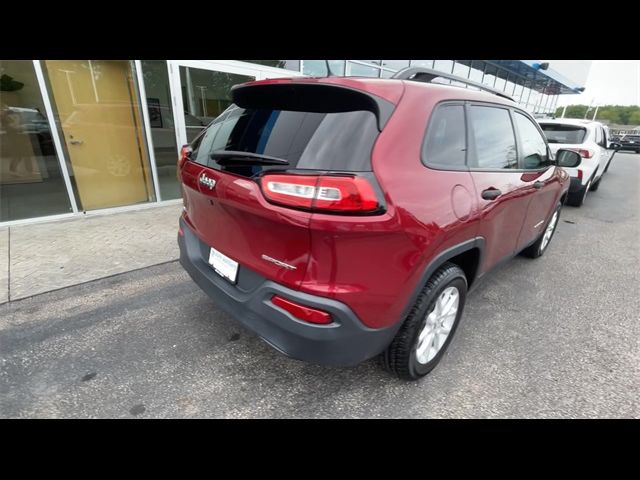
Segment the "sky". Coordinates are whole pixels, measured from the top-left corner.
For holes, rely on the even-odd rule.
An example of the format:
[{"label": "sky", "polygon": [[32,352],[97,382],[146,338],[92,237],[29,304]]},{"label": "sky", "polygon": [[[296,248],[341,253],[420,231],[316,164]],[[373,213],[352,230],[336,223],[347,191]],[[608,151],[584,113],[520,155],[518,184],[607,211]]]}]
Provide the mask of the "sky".
[{"label": "sky", "polygon": [[[593,60],[586,81],[584,93],[577,95],[560,95],[557,106],[577,104],[590,105],[593,101],[593,106],[600,105],[640,105],[640,60]],[[554,62],[559,66],[558,71],[570,79],[582,77],[585,69],[585,61],[557,61],[549,60],[550,68],[554,68]]]}]

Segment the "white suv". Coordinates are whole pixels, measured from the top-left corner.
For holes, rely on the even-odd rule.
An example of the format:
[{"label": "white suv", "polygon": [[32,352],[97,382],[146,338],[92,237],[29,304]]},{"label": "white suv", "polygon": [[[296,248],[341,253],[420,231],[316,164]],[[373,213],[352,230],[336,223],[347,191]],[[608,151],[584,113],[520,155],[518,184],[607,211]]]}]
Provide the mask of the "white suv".
[{"label": "white suv", "polygon": [[581,206],[589,191],[596,191],[600,184],[603,174],[607,171],[614,152],[613,146],[610,141],[607,127],[598,122],[573,119],[540,119],[538,121],[548,140],[549,145],[554,155],[560,149],[569,149],[577,151],[582,158],[580,164],[573,168],[564,167],[571,177],[571,181],[567,203],[574,206]]}]

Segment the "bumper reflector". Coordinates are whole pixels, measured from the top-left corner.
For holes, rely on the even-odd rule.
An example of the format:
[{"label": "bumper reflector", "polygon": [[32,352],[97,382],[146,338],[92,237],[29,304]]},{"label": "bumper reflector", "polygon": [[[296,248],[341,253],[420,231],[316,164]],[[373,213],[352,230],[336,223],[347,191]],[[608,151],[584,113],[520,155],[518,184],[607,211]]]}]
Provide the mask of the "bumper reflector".
[{"label": "bumper reflector", "polygon": [[274,295],[271,299],[272,303],[288,312],[298,319],[309,323],[320,324],[328,324],[332,323],[331,315],[324,311],[304,306],[293,302],[277,295]]}]

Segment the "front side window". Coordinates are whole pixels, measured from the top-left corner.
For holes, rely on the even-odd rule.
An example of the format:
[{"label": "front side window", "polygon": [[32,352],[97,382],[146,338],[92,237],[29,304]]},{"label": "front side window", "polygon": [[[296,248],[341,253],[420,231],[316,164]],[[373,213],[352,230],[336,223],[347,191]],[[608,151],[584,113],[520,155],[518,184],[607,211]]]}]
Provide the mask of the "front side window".
[{"label": "front side window", "polygon": [[516,111],[514,117],[519,134],[521,143],[523,164],[522,168],[527,169],[538,169],[548,167],[550,164],[546,143],[542,135],[532,121],[524,115]]},{"label": "front side window", "polygon": [[486,169],[517,169],[517,150],[513,128],[508,110],[504,108],[479,106],[474,106],[469,107],[469,118],[473,134],[473,138],[475,145],[475,161],[473,167]]},{"label": "front side window", "polygon": [[424,147],[424,152],[423,157],[426,164],[430,165],[446,167],[461,167],[465,165],[466,155],[466,133],[464,113],[464,107],[461,105],[445,105],[436,110],[430,123]]}]

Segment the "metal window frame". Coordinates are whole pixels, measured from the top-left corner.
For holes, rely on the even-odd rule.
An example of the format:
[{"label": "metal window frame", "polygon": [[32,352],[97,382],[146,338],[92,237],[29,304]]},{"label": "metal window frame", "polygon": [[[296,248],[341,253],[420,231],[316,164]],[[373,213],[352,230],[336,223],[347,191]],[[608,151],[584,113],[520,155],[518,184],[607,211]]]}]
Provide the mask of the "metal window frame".
[{"label": "metal window frame", "polygon": [[162,201],[158,177],[156,160],[150,123],[147,101],[146,90],[142,69],[141,60],[134,60],[134,64],[137,82],[137,86],[142,113],[144,136],[146,140],[147,154],[149,159],[152,175],[156,202],[160,202]]},{"label": "metal window frame", "polygon": [[79,210],[71,182],[69,172],[67,166],[67,159],[62,144],[60,133],[56,125],[51,99],[47,88],[43,70],[41,60],[32,60],[37,80],[47,116],[47,118],[63,179],[74,215],[80,212]]}]

